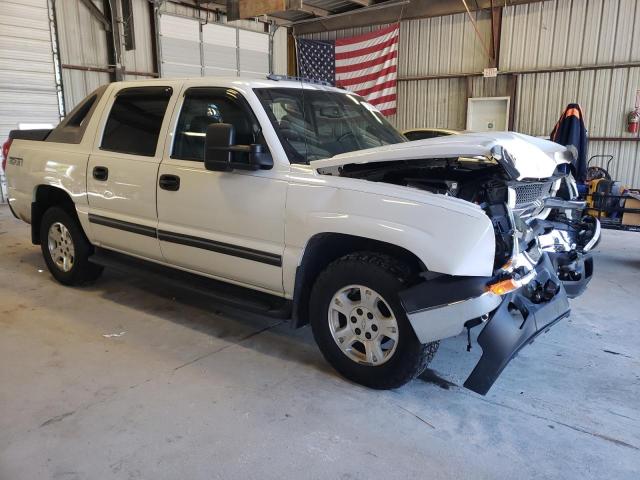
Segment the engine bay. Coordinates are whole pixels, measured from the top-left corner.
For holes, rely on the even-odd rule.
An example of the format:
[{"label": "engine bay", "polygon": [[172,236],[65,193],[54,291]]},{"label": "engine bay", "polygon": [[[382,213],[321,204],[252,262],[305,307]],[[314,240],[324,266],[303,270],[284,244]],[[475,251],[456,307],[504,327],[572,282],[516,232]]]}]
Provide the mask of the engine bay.
[{"label": "engine bay", "polygon": [[456,157],[406,161],[378,162],[374,164],[348,164],[338,169],[334,168],[318,169],[320,174],[335,175],[414,188],[432,193],[459,198],[479,205],[491,220],[495,231],[496,249],[494,268],[498,268],[506,263],[512,255],[513,247],[514,230],[507,205],[509,196],[509,179],[501,165],[486,157]]},{"label": "engine bay", "polygon": [[348,164],[336,170],[332,168],[319,169],[319,173],[368,180],[424,190],[432,193],[451,196],[479,204],[484,201],[484,192],[487,186],[501,180],[505,182],[507,178],[503,168],[494,161],[485,157],[456,157],[419,160],[380,162],[373,164]]}]

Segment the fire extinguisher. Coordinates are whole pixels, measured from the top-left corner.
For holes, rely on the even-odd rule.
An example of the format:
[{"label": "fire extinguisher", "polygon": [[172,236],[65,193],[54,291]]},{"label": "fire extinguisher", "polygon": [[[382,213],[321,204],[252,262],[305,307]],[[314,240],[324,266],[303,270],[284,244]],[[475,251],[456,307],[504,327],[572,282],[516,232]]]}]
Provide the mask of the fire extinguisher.
[{"label": "fire extinguisher", "polygon": [[628,124],[627,128],[628,132],[634,134],[638,133],[639,129],[640,121],[640,114],[639,110],[634,110],[628,114],[627,122]]}]

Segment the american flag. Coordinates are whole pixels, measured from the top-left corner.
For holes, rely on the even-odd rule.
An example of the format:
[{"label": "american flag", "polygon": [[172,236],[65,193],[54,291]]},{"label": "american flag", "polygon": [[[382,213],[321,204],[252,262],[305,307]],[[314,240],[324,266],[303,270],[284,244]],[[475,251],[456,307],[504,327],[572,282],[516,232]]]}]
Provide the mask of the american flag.
[{"label": "american flag", "polygon": [[361,95],[385,115],[392,115],[396,113],[397,62],[399,37],[399,24],[393,24],[389,26],[367,34],[338,39],[334,41],[322,41],[302,39],[297,39],[299,75],[303,77],[326,81]]}]

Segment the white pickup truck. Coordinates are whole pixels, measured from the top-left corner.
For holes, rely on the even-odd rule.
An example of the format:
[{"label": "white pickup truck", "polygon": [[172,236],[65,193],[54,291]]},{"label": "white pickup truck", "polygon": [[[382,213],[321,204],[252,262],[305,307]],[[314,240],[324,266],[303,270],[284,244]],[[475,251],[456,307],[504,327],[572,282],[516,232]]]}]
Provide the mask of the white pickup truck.
[{"label": "white pickup truck", "polygon": [[210,78],[113,83],[94,91],[53,130],[11,132],[6,167],[10,207],[15,216],[31,224],[32,242],[39,245],[53,277],[67,286],[96,280],[105,266],[138,272],[243,308],[290,318],[295,328],[310,323],[318,346],[327,360],[345,377],[372,388],[396,388],[420,374],[435,354],[439,341],[483,324],[478,342],[484,352],[464,386],[484,395],[513,356],[537,335],[570,313],[568,297],[580,294],[592,276],[593,262],[588,252],[599,240],[599,224],[593,217],[582,217],[568,169],[571,153],[559,145],[513,133],[460,135],[410,142],[393,128],[375,108],[353,93],[323,85],[275,77],[262,79]]}]

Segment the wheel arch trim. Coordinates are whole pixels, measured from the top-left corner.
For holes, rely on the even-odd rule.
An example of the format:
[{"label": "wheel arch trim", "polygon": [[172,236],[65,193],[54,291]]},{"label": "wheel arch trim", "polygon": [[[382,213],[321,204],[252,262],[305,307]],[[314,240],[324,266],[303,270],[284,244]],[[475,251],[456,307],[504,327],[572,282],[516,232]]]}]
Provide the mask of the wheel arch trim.
[{"label": "wheel arch trim", "polygon": [[58,186],[54,186],[47,184],[39,184],[34,187],[32,196],[31,211],[31,240],[33,245],[40,245],[40,225],[42,217],[47,209],[55,205],[64,205],[72,208],[70,213],[77,215],[75,204],[71,195],[67,190]]},{"label": "wheel arch trim", "polygon": [[409,250],[399,245],[371,238],[350,234],[327,231],[318,233],[309,238],[304,247],[300,252],[298,263],[295,269],[293,291],[293,299],[292,328],[298,328],[308,324],[309,297],[315,280],[320,272],[333,261],[343,256],[356,251],[375,251],[393,255],[408,263],[415,269],[422,271],[426,270],[426,267],[419,257]]}]

